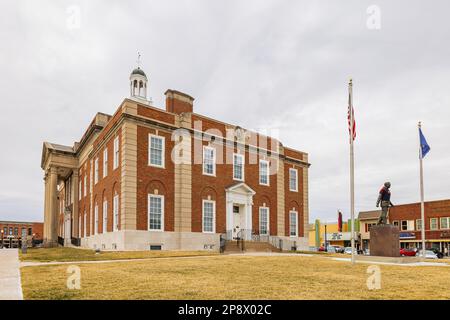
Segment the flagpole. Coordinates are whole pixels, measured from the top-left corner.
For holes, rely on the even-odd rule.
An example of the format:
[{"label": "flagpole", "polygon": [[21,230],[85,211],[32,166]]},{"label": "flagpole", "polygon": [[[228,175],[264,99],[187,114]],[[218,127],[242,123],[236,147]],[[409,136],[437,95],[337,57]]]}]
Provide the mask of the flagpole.
[{"label": "flagpole", "polygon": [[352,97],[352,79],[350,79],[349,83],[349,87],[350,121],[350,129],[351,127],[350,134],[350,195],[351,227],[351,263],[354,264],[355,262],[355,252],[354,221],[354,140],[353,138],[354,134],[353,130],[354,118],[353,106]]},{"label": "flagpole", "polygon": [[426,257],[425,248],[425,224],[424,203],[424,193],[423,172],[423,160],[422,149],[421,145],[420,136],[421,122],[418,123],[419,133],[419,149],[420,171],[420,186],[421,208],[421,227],[422,249],[422,255],[424,259]]}]

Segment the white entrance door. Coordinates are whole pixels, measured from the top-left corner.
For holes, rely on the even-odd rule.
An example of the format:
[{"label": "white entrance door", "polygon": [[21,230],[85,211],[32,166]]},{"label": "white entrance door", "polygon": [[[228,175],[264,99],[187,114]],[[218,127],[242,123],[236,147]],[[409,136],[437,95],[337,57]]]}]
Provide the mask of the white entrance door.
[{"label": "white entrance door", "polygon": [[[227,238],[231,240],[236,237],[241,230],[245,230],[240,233],[243,237],[248,240],[250,232],[249,232],[252,228],[252,198],[255,193],[253,190],[244,183],[238,183],[226,189],[226,201],[227,205],[226,214],[226,222]],[[243,234],[244,232],[248,234]]]},{"label": "white entrance door", "polygon": [[240,207],[237,205],[233,205],[233,238],[235,238],[237,237],[239,232],[242,227],[240,222],[241,218],[240,213]]}]

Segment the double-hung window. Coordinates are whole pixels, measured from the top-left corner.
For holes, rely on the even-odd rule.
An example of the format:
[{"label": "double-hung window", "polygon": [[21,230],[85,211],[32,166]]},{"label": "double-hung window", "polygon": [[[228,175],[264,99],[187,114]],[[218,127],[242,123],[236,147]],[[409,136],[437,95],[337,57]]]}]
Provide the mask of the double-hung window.
[{"label": "double-hung window", "polygon": [[108,150],[106,147],[103,152],[103,177],[106,177],[108,174]]},{"label": "double-hung window", "polygon": [[148,229],[154,231],[164,231],[164,196],[149,194],[148,199]]},{"label": "double-hung window", "polygon": [[259,163],[259,183],[262,185],[269,185],[269,162],[265,160],[260,160]]},{"label": "double-hung window", "polygon": [[84,191],[83,189],[84,193],[84,197],[88,196],[87,195],[87,176],[85,173],[84,180]]},{"label": "double-hung window", "polygon": [[95,218],[94,223],[95,223],[94,230],[94,234],[98,234],[98,223],[99,225],[98,216],[98,205],[96,202],[94,209],[94,220]]},{"label": "double-hung window", "polygon": [[430,221],[430,230],[438,230],[438,219],[436,218],[431,218]]},{"label": "double-hung window", "polygon": [[103,233],[105,233],[107,232],[108,214],[108,204],[106,199],[104,199],[103,204]]},{"label": "double-hung window", "polygon": [[114,139],[114,143],[113,163],[113,170],[117,169],[119,165],[119,137],[117,137]]},{"label": "double-hung window", "polygon": [[298,225],[297,221],[298,213],[295,211],[290,211],[289,216],[289,222],[290,232],[290,236],[294,237],[298,236]]},{"label": "double-hung window", "polygon": [[149,165],[164,168],[164,156],[165,142],[165,138],[160,136],[150,135],[149,136]]},{"label": "double-hung window", "polygon": [[234,154],[233,157],[233,179],[241,181],[244,181],[244,165],[245,161],[244,159],[244,155],[240,154]]},{"label": "double-hung window", "polygon": [[82,182],[80,179],[79,184],[79,188],[78,197],[79,195],[78,200],[81,200],[82,196]]},{"label": "double-hung window", "polygon": [[78,231],[77,235],[80,239],[81,235],[81,230],[82,226],[81,213],[78,218]]},{"label": "double-hung window", "polygon": [[422,220],[420,219],[416,219],[416,230],[418,231],[422,230]]},{"label": "double-hung window", "polygon": [[87,215],[86,211],[84,211],[83,226],[83,231],[84,239],[87,235]]},{"label": "double-hung window", "polygon": [[97,184],[99,179],[99,165],[98,158],[96,158],[94,162],[94,184]]},{"label": "double-hung window", "polygon": [[215,201],[207,200],[203,200],[203,213],[202,217],[203,225],[203,232],[206,233],[215,233]]},{"label": "double-hung window", "polygon": [[216,159],[215,151],[216,153],[215,148],[207,146],[203,146],[203,174],[208,175],[215,176],[216,172],[215,157]]},{"label": "double-hung window", "polygon": [[298,173],[297,169],[291,168],[289,170],[289,187],[290,191],[298,192]]},{"label": "double-hung window", "polygon": [[269,208],[267,207],[260,207],[259,210],[259,227],[260,235],[268,235],[269,233]]},{"label": "double-hung window", "polygon": [[450,229],[450,217],[441,217],[440,220],[440,229]]},{"label": "double-hung window", "polygon": [[116,193],[113,198],[113,231],[118,231],[119,229],[119,195]]}]

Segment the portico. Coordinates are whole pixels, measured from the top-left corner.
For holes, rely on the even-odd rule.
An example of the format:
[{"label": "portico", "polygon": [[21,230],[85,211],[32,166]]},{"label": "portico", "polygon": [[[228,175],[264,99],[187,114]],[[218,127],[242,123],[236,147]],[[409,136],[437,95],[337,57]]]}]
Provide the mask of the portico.
[{"label": "portico", "polygon": [[78,219],[78,214],[71,214],[78,211],[78,202],[73,200],[78,199],[78,177],[77,162],[72,148],[53,144],[45,142],[43,146],[43,153],[41,166],[45,173],[44,178],[45,186],[44,209],[44,227],[43,234],[44,246],[49,247],[54,247],[58,245],[58,184],[60,180],[68,181],[70,188],[66,188],[66,192],[70,190],[67,196],[66,206],[64,209],[65,232],[64,236],[64,243],[66,246],[70,245],[72,232],[77,233]]},{"label": "portico", "polygon": [[251,240],[252,234],[252,214],[253,196],[255,195],[255,191],[246,184],[242,182],[230,186],[226,190],[226,222],[227,238],[230,240],[235,239],[238,237],[247,240]]}]

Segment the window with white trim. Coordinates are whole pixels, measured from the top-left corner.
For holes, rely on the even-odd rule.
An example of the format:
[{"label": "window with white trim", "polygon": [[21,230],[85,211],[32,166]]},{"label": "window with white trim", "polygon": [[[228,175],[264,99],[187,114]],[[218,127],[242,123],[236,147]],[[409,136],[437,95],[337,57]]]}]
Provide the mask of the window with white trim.
[{"label": "window with white trim", "polygon": [[114,150],[113,157],[113,170],[117,169],[119,165],[119,137],[117,136],[114,140]]},{"label": "window with white trim", "polygon": [[165,160],[164,162],[165,146],[165,138],[161,136],[151,135],[150,133],[149,138],[149,165],[164,168]]},{"label": "window with white trim", "polygon": [[77,236],[79,237],[81,236],[81,232],[82,224],[81,213],[78,218],[78,229]]},{"label": "window with white trim", "polygon": [[244,181],[244,172],[245,156],[241,154],[234,154],[233,157],[233,179],[241,181]]},{"label": "window with white trim", "polygon": [[438,230],[438,219],[436,218],[431,218],[430,221],[430,230]]},{"label": "window with white trim", "polygon": [[422,230],[422,220],[420,219],[416,219],[416,230],[418,231]]},{"label": "window with white trim", "polygon": [[87,235],[87,214],[85,210],[84,212],[84,218],[83,225],[83,229],[84,239]]},{"label": "window with white trim", "polygon": [[203,228],[203,232],[206,233],[215,233],[215,201],[207,200],[203,200],[203,211],[202,218],[203,224],[202,222]]},{"label": "window with white trim", "polygon": [[108,214],[108,204],[106,199],[104,199],[103,204],[103,213],[102,211],[103,217],[103,233],[105,233],[107,232]]},{"label": "window with white trim", "polygon": [[103,177],[106,177],[108,174],[108,150],[106,147],[103,152]]},{"label": "window with white trim", "polygon": [[403,231],[410,231],[414,230],[414,220],[402,220],[401,223],[400,230]]},{"label": "window with white trim", "polygon": [[87,195],[87,176],[85,173],[84,180],[84,191],[83,189],[84,193],[84,197],[88,196]]},{"label": "window with white trim", "polygon": [[298,170],[293,168],[289,168],[289,187],[290,191],[298,192]]},{"label": "window with white trim", "polygon": [[79,191],[78,196],[79,194],[78,200],[81,200],[82,196],[82,182],[80,179],[79,184]]},{"label": "window with white trim", "polygon": [[450,217],[441,217],[440,220],[440,229],[450,229]]},{"label": "window with white trim", "polygon": [[290,235],[290,236],[294,237],[298,236],[298,225],[297,220],[298,216],[298,212],[294,211],[290,211],[289,216]]},{"label": "window with white trim", "polygon": [[149,194],[148,199],[148,229],[152,231],[164,231],[164,196]]},{"label": "window with white trim", "polygon": [[99,225],[98,216],[98,205],[96,202],[94,209],[94,234],[97,235],[98,233],[98,223]]},{"label": "window with white trim", "polygon": [[113,198],[113,231],[118,231],[119,229],[119,196],[116,192]]},{"label": "window with white trim", "polygon": [[216,152],[215,148],[207,146],[203,146],[203,174],[206,175],[210,175],[215,176],[216,170],[215,160],[216,156]]},{"label": "window with white trim", "polygon": [[91,166],[89,174],[89,187],[90,185],[89,192],[91,196],[92,194],[94,182],[93,184],[93,170],[94,168],[93,161],[91,161]]},{"label": "window with white trim", "polygon": [[94,162],[94,184],[97,184],[99,179],[99,167],[98,158],[96,158]]},{"label": "window with white trim", "polygon": [[269,235],[269,208],[267,207],[260,207],[259,210],[259,229],[260,235]]},{"label": "window with white trim", "polygon": [[259,183],[262,185],[269,185],[269,162],[266,160],[260,160],[259,163]]}]

